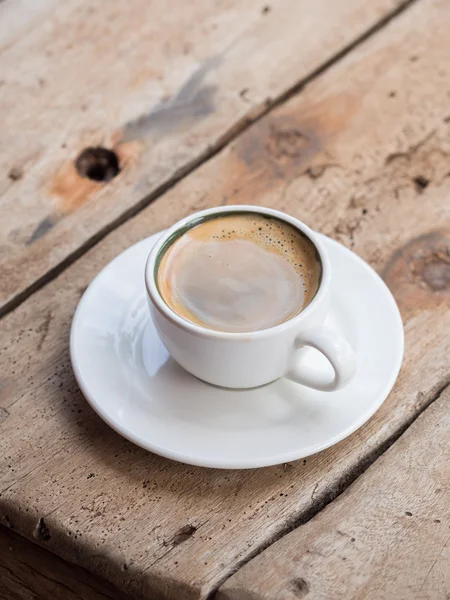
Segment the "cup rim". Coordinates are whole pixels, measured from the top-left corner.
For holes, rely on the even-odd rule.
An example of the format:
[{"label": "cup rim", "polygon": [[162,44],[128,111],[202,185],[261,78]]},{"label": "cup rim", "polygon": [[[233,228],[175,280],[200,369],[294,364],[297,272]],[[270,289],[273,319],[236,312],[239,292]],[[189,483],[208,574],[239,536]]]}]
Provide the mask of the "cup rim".
[{"label": "cup rim", "polygon": [[[330,282],[330,269],[329,258],[321,241],[312,229],[296,218],[277,210],[255,205],[226,205],[202,210],[192,214],[180,220],[161,234],[150,252],[145,265],[145,284],[148,295],[154,307],[171,322],[181,328],[202,337],[219,339],[240,340],[263,338],[291,328],[300,323],[309,315],[325,296]],[[211,329],[191,322],[177,315],[165,302],[159,291],[154,274],[156,262],[161,249],[168,239],[174,235],[179,229],[184,228],[193,221],[212,215],[218,217],[231,212],[252,212],[279,219],[289,224],[297,229],[308,238],[315,247],[319,254],[322,266],[322,277],[316,294],[306,308],[293,317],[277,325],[264,329],[246,332],[229,332]]]}]

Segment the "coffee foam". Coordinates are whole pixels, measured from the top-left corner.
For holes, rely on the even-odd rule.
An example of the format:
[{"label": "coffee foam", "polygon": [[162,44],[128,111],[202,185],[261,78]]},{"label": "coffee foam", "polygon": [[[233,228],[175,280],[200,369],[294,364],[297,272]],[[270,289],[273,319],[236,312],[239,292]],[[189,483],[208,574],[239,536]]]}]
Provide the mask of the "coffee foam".
[{"label": "coffee foam", "polygon": [[167,249],[159,266],[157,280],[160,293],[168,305],[180,316],[194,323],[217,330],[233,332],[253,331],[268,328],[288,320],[307,306],[318,290],[321,268],[315,247],[309,239],[286,222],[252,213],[239,213],[216,218],[202,223],[183,234]]}]

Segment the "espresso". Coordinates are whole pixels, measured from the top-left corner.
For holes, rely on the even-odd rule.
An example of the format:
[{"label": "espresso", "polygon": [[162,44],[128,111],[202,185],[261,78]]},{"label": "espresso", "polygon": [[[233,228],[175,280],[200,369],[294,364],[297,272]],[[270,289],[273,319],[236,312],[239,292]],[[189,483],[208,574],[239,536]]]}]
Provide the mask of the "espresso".
[{"label": "espresso", "polygon": [[184,233],[171,244],[162,256],[157,273],[157,285],[164,300],[171,309],[181,317],[193,323],[215,330],[229,332],[248,332],[266,329],[285,322],[303,310],[317,293],[321,275],[321,263],[314,245],[306,236],[284,221],[252,213],[237,213],[214,218],[203,222]]}]

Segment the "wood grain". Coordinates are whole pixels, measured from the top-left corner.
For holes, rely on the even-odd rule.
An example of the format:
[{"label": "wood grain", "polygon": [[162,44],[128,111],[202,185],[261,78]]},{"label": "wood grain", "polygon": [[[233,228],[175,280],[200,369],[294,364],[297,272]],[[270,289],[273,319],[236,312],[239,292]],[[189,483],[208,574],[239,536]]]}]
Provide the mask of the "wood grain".
[{"label": "wood grain", "polygon": [[[450,324],[448,269],[450,226],[448,156],[450,151],[449,70],[449,4],[444,0],[424,0],[411,8],[284,105],[263,118],[235,142],[107,238],[1,322],[2,351],[6,367],[0,397],[4,416],[0,426],[0,507],[2,521],[66,559],[95,572],[136,598],[206,598],[237,568],[332,499],[368,466],[449,381]],[[187,467],[151,455],[125,441],[101,422],[83,399],[72,376],[67,348],[70,322],[78,300],[95,273],[124,248],[193,211],[222,202],[246,202],[282,208],[348,245],[384,274],[399,303],[405,322],[406,350],[403,370],[392,394],[370,422],[344,442],[312,458],[289,465],[244,472],[230,472]],[[417,177],[428,178],[428,185],[418,184]]]},{"label": "wood grain", "polygon": [[[275,0],[266,3],[261,0],[201,0],[177,4],[176,10],[167,10],[167,4],[159,0],[71,0],[56,4],[50,0],[18,1],[15,8],[9,1],[0,8],[0,114],[4,115],[0,140],[0,196],[2,204],[3,225],[0,238],[0,310],[4,312],[42,284],[48,272],[59,268],[124,218],[151,201],[153,197],[209,155],[296,84],[408,0],[339,1]],[[120,173],[106,182],[82,177],[75,167],[77,157],[85,148],[101,146],[116,152]],[[86,173],[103,176],[94,165]]]},{"label": "wood grain", "polygon": [[[48,19],[50,15],[58,5],[58,0],[0,0],[0,53],[9,48],[21,38],[31,33],[33,29],[42,25],[43,20]],[[2,85],[6,82],[2,79]]]},{"label": "wood grain", "polygon": [[66,563],[56,556],[34,544],[22,538],[10,530],[0,526],[0,599],[5,600],[130,600],[130,598],[113,589],[112,586],[100,580],[85,570]]},{"label": "wood grain", "polygon": [[450,444],[450,389],[447,390],[375,464],[334,502],[308,523],[286,536],[248,564],[229,580],[217,595],[217,600],[296,600],[300,598],[344,600],[369,600],[395,598],[402,600],[436,600],[449,598],[450,592]]}]

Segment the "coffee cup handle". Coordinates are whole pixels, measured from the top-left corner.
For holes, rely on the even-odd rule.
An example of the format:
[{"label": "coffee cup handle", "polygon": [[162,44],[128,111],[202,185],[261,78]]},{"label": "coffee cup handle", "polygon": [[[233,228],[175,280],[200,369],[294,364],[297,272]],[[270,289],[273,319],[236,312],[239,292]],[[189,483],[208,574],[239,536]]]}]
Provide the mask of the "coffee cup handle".
[{"label": "coffee cup handle", "polygon": [[285,376],[295,382],[322,391],[333,391],[345,386],[353,376],[356,370],[356,355],[346,340],[330,327],[323,326],[309,328],[303,331],[295,337],[294,348],[295,353],[306,346],[312,347],[322,353],[331,365],[334,371],[334,376],[330,376],[322,371],[311,368],[302,363],[301,359],[295,360],[295,356]]}]

